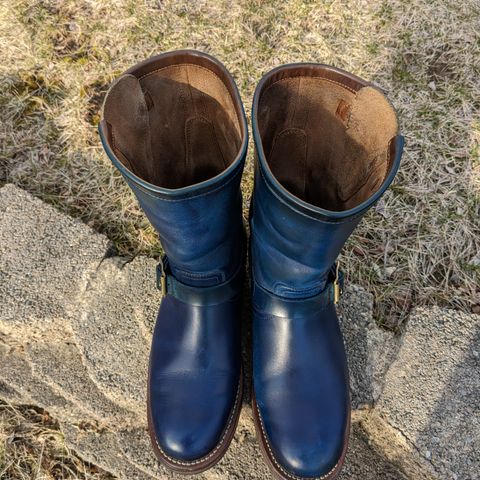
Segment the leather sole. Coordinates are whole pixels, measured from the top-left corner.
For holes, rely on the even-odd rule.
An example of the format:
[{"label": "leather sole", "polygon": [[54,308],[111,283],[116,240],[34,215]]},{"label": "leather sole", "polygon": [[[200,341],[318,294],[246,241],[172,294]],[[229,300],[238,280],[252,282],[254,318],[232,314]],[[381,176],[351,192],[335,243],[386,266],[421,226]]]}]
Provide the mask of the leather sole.
[{"label": "leather sole", "polygon": [[206,455],[198,459],[186,461],[176,459],[166,454],[161,448],[158,442],[155,434],[151,412],[150,393],[148,389],[147,407],[148,427],[149,434],[154,452],[158,460],[169,469],[178,473],[185,474],[197,474],[207,470],[219,462],[226,452],[233,438],[237,426],[242,405],[243,391],[243,372],[241,368],[235,401],[226,426],[221,436],[219,443]]},{"label": "leather sole", "polygon": [[274,476],[278,480],[333,480],[337,478],[342,469],[348,448],[351,422],[350,419],[350,412],[349,410],[348,423],[348,427],[345,439],[344,446],[341,457],[336,465],[331,471],[324,475],[317,477],[303,477],[292,474],[285,470],[276,460],[272,452],[264,429],[259,410],[255,397],[254,391],[252,391],[252,408],[255,427],[257,436],[262,454],[269,468]]}]

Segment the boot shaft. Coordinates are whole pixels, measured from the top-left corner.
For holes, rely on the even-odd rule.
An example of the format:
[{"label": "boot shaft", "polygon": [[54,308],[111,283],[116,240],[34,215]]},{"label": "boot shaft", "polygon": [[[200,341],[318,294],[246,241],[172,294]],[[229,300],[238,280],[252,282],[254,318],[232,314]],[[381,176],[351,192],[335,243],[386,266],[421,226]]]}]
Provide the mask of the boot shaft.
[{"label": "boot shaft", "polygon": [[193,51],[177,51],[153,57],[131,68],[114,83],[105,100],[104,117],[99,128],[104,148],[133,191],[146,215],[158,233],[172,273],[179,281],[192,286],[213,286],[224,282],[238,270],[242,262],[244,245],[240,181],[245,159],[247,143],[247,126],[239,94],[231,76],[220,63],[208,55]]},{"label": "boot shaft", "polygon": [[252,115],[252,123],[256,149],[255,186],[250,220],[252,233],[251,242],[254,280],[265,290],[285,298],[306,298],[317,294],[323,290],[329,273],[341,249],[363,216],[388,188],[398,169],[403,146],[403,137],[399,136],[396,115],[389,102],[379,90],[362,80],[338,69],[316,64],[298,64],[276,68],[263,78],[255,91]]}]

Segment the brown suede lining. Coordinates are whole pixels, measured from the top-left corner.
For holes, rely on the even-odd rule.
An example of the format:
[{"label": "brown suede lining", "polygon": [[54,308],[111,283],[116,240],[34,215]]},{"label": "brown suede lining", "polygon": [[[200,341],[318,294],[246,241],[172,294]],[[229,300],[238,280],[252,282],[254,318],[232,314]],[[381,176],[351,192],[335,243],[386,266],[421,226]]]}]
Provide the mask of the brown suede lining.
[{"label": "brown suede lining", "polygon": [[118,159],[137,176],[157,186],[174,189],[198,183],[218,175],[234,161],[238,154],[245,134],[241,120],[241,109],[234,95],[233,82],[221,67],[208,58],[184,53],[177,56],[171,54],[161,55],[142,63],[131,69],[114,83],[107,95],[104,105],[104,119],[108,132],[108,141]]},{"label": "brown suede lining", "polygon": [[398,128],[396,114],[385,96],[377,89],[352,76],[320,66],[310,66],[303,68],[278,70],[266,82],[259,98],[257,119],[264,152],[272,173],[285,188],[308,203],[333,211],[349,210],[368,199],[382,184],[390,169],[390,142],[397,134]]}]

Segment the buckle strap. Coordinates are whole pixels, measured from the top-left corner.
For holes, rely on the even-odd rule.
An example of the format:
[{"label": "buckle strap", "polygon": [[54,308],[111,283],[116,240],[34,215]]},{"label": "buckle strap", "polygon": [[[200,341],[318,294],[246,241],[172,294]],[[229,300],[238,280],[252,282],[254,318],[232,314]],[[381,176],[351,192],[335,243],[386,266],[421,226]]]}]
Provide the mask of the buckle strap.
[{"label": "buckle strap", "polygon": [[339,262],[335,263],[330,272],[330,275],[334,269],[335,273],[335,277],[332,284],[333,286],[333,301],[335,305],[339,302],[340,298],[343,293],[344,281],[344,276],[343,272],[339,268]]},{"label": "buckle strap", "polygon": [[302,299],[294,299],[278,296],[264,289],[254,281],[253,284],[253,302],[254,308],[260,312],[280,316],[287,316],[292,318],[305,315],[315,311],[319,311],[325,308],[330,304],[337,304],[343,292],[344,284],[344,275],[336,262],[327,274],[327,280],[324,289],[318,294],[314,296]]},{"label": "buckle strap", "polygon": [[167,257],[163,255],[156,269],[157,277],[157,287],[162,293],[162,297],[170,295],[185,303],[200,306],[216,305],[232,299],[237,296],[242,291],[244,272],[242,265],[238,270],[230,279],[221,284],[209,287],[197,287],[186,285],[175,278],[171,273]]}]

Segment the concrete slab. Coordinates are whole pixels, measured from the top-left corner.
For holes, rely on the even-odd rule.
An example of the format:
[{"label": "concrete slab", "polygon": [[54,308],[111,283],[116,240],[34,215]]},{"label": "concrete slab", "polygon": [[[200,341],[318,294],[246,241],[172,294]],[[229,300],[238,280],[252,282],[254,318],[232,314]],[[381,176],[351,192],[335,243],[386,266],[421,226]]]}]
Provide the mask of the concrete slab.
[{"label": "concrete slab", "polygon": [[5,322],[31,324],[35,322],[61,322],[66,318],[68,310],[74,312],[79,292],[83,290],[88,277],[95,270],[107,251],[110,243],[105,236],[96,233],[86,225],[63,214],[15,186],[9,184],[0,189],[0,304],[2,308],[0,312],[0,319]]},{"label": "concrete slab", "polygon": [[117,428],[145,422],[143,412],[138,412],[133,404],[129,410],[117,404],[105,396],[91,377],[82,362],[82,358],[76,346],[68,340],[64,342],[32,343],[27,346],[28,357],[33,366],[35,376],[45,382],[58,386],[59,390],[65,392],[68,397],[74,399],[86,410],[90,411],[92,417],[108,425],[112,425]]},{"label": "concrete slab", "polygon": [[479,478],[480,462],[480,316],[436,307],[432,308],[417,308],[409,318],[399,355],[388,371],[384,391],[378,404],[379,412],[384,419],[401,433],[435,469],[441,479],[473,480]]},{"label": "concrete slab", "polygon": [[352,400],[352,408],[357,409],[372,406],[378,399],[383,387],[386,372],[398,349],[399,340],[393,333],[380,328],[376,324],[373,318],[373,296],[362,288],[354,285],[347,286],[340,302],[338,311],[346,346],[350,373],[350,381]]},{"label": "concrete slab", "polygon": [[151,335],[145,327],[145,321],[154,324],[161,298],[155,284],[155,275],[156,261],[145,257],[137,257],[131,263],[117,256],[104,260],[89,281],[83,297],[81,310],[77,316],[72,317],[71,323],[77,343],[83,354],[87,368],[96,382],[109,397],[122,404],[135,405],[141,412],[145,410],[147,374]]}]

